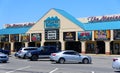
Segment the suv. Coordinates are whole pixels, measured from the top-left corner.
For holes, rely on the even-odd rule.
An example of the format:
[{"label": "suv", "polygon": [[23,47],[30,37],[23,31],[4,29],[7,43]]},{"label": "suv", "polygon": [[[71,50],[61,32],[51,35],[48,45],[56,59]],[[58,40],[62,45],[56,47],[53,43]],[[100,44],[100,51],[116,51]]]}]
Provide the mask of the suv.
[{"label": "suv", "polygon": [[36,61],[40,58],[49,58],[49,57],[51,53],[54,53],[60,50],[56,49],[58,48],[54,46],[42,46],[36,50],[30,51],[25,55],[32,61]]},{"label": "suv", "polygon": [[35,50],[39,47],[23,47],[19,49],[19,51],[15,53],[15,57],[17,57],[25,59],[26,57],[26,53],[29,51]]},{"label": "suv", "polygon": [[6,50],[0,49],[0,53],[1,52],[5,54],[10,55],[10,50]]}]

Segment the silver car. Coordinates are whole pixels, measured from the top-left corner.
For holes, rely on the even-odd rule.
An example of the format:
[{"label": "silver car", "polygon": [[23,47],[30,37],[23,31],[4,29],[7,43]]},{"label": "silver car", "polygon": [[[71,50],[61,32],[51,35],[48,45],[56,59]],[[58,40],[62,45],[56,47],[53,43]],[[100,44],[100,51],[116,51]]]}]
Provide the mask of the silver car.
[{"label": "silver car", "polygon": [[116,70],[120,71],[120,58],[114,58],[112,64],[112,68]]},{"label": "silver car", "polygon": [[5,54],[0,52],[0,62],[6,63],[9,59],[8,55]]},{"label": "silver car", "polygon": [[52,53],[50,56],[50,61],[55,61],[57,63],[68,63],[66,62],[71,63],[69,62],[74,63],[81,63],[88,64],[92,63],[92,58],[89,56],[84,56],[75,51],[71,50],[65,50],[67,51],[63,51],[56,53]]},{"label": "silver car", "polygon": [[26,57],[26,53],[29,51],[35,50],[39,47],[22,47],[19,51],[15,53],[15,57],[17,57],[25,59]]}]

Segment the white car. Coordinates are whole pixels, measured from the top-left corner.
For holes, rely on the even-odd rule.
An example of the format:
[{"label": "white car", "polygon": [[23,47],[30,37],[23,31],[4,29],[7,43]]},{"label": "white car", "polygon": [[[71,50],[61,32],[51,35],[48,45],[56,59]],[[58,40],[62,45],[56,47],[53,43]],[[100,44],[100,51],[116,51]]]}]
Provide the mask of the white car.
[{"label": "white car", "polygon": [[0,52],[0,62],[6,63],[9,59],[8,55],[5,54]]},{"label": "white car", "polygon": [[120,58],[114,58],[112,64],[112,68],[116,70],[120,71]]},{"label": "white car", "polygon": [[35,50],[39,47],[21,47],[23,48],[19,49],[19,51],[15,53],[15,57],[17,57],[25,59],[26,57],[26,53],[29,51]]},{"label": "white car", "polygon": [[67,51],[63,51],[56,53],[52,53],[50,56],[50,61],[53,61],[57,63],[81,63],[88,64],[92,63],[92,58],[89,56],[82,55],[75,51],[71,50],[65,50]]}]

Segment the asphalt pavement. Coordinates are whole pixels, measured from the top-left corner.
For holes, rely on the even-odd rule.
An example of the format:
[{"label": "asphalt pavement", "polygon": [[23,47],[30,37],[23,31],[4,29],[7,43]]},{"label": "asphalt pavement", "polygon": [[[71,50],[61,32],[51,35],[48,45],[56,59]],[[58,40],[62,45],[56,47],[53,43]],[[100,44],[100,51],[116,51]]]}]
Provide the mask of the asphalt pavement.
[{"label": "asphalt pavement", "polygon": [[120,57],[116,55],[107,56],[109,55],[90,55],[92,58],[92,64],[80,64],[74,63],[70,64],[72,63],[62,64],[57,64],[53,62],[53,63],[48,60],[50,59],[40,59],[37,61],[30,61],[27,59],[20,59],[16,58],[12,55],[11,57],[10,55],[10,59],[8,63],[1,63],[0,66],[0,73],[120,73],[120,71],[116,71],[112,69],[112,59],[115,57]]}]

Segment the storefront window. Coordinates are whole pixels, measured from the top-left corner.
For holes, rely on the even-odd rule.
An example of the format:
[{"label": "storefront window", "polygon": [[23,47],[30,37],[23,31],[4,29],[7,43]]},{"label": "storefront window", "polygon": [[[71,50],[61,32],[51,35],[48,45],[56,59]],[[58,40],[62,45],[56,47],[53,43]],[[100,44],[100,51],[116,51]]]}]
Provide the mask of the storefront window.
[{"label": "storefront window", "polygon": [[1,38],[1,42],[9,42],[9,35],[1,35],[0,38]]},{"label": "storefront window", "polygon": [[37,41],[41,41],[41,34],[39,33],[32,33],[31,36],[31,41],[33,42]]},{"label": "storefront window", "polygon": [[120,30],[114,30],[114,40],[120,40]]},{"label": "storefront window", "polygon": [[30,40],[30,34],[21,34],[21,41],[24,42],[29,42]]},{"label": "storefront window", "polygon": [[10,41],[13,42],[18,42],[19,40],[19,34],[11,34],[10,37]]}]

